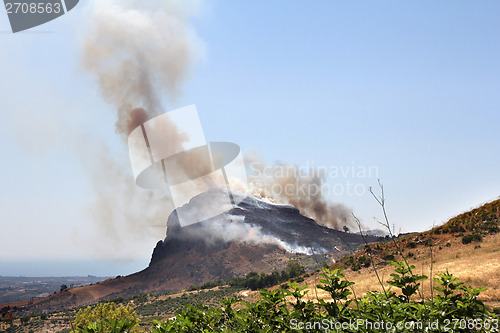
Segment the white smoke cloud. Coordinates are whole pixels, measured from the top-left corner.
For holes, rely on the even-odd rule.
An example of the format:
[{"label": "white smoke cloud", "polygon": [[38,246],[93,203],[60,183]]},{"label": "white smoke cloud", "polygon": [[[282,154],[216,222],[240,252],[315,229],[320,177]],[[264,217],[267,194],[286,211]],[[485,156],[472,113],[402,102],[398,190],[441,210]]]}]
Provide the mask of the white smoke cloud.
[{"label": "white smoke cloud", "polygon": [[[265,244],[276,245],[285,250],[291,253],[296,253],[312,255],[313,251],[307,247],[289,243],[284,241],[273,235],[263,233],[261,227],[245,222],[245,217],[240,215],[235,215],[227,213],[211,219],[210,223],[205,223],[198,225],[194,231],[186,231],[187,235],[192,232],[192,236],[197,238],[202,237],[205,242],[212,244],[218,241],[229,242],[236,241],[251,244]],[[314,248],[315,253],[326,252],[326,250]]]}]

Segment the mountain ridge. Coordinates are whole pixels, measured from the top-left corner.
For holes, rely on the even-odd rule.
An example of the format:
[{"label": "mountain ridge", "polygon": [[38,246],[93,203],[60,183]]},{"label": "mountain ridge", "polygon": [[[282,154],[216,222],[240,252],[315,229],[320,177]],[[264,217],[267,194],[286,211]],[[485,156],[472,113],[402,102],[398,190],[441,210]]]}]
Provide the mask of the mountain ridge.
[{"label": "mountain ridge", "polygon": [[[252,271],[269,273],[274,270],[283,270],[288,260],[296,258],[308,259],[313,254],[319,254],[329,263],[349,253],[364,242],[361,236],[336,230],[320,225],[313,220],[300,214],[299,210],[292,206],[269,203],[251,196],[247,196],[226,213],[185,227],[181,227],[175,210],[168,218],[166,238],[157,242],[152,254],[148,267],[138,272],[125,276],[121,276],[88,286],[73,288],[54,294],[46,298],[34,300],[29,304],[17,304],[36,310],[59,310],[70,307],[93,304],[99,300],[133,296],[141,293],[160,292],[176,292],[204,282],[244,276]],[[369,241],[375,241],[377,237],[370,237]]]}]

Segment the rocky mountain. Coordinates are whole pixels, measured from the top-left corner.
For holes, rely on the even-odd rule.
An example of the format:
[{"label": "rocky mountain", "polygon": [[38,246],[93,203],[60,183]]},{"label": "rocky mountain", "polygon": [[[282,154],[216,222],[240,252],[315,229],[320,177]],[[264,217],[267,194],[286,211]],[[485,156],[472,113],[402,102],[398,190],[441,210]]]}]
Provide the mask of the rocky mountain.
[{"label": "rocky mountain", "polygon": [[[283,269],[290,257],[310,256],[314,254],[327,254],[331,260],[342,256],[352,248],[364,242],[361,236],[327,228],[304,216],[294,207],[287,205],[279,205],[266,202],[248,195],[235,207],[225,214],[191,225],[181,228],[175,212],[168,219],[167,236],[164,241],[158,242],[154,250],[150,264],[144,273],[151,277],[168,277],[168,282],[162,287],[174,290],[211,280],[226,279],[247,274],[252,271],[261,272],[269,272],[275,269]],[[368,241],[375,241],[376,237],[370,237]]]},{"label": "rocky mountain", "polygon": [[[292,258],[308,259],[314,254],[330,262],[348,253],[364,242],[360,235],[334,230],[318,224],[313,220],[304,216],[294,207],[269,203],[251,196],[238,199],[239,203],[226,213],[198,223],[181,227],[176,210],[168,217],[166,238],[157,243],[148,267],[137,273],[104,281],[90,286],[69,289],[46,298],[33,301],[30,306],[53,310],[92,303],[100,299],[107,299],[130,296],[148,292],[165,292],[179,291],[193,285],[220,279],[224,280],[245,275],[252,271],[259,272],[268,272],[285,269],[286,262]],[[197,201],[204,199],[196,197],[180,209],[197,209]],[[369,236],[368,241],[375,241],[376,237]]]}]

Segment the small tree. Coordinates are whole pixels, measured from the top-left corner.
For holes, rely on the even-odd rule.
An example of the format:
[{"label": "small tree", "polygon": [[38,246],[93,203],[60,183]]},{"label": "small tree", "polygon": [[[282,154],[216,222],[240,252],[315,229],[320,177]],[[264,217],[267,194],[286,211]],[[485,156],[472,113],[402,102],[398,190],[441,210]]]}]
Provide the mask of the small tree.
[{"label": "small tree", "polygon": [[79,310],[74,322],[74,332],[136,332],[139,321],[137,315],[132,306],[121,306],[117,307],[115,303],[111,302],[107,303],[101,303],[92,308],[90,306],[84,309]]},{"label": "small tree", "polygon": [[299,276],[303,274],[305,274],[305,270],[298,260],[290,260],[287,262],[286,271],[287,273],[289,278],[293,278]]},{"label": "small tree", "polygon": [[62,284],[60,287],[60,292],[62,292],[68,289],[67,285],[66,284]]}]

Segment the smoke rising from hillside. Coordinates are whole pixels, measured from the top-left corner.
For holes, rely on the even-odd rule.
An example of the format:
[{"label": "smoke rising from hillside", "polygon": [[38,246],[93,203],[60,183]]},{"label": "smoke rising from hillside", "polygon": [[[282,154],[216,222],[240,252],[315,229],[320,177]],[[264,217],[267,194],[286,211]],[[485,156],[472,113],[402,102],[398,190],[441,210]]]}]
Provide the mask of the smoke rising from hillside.
[{"label": "smoke rising from hillside", "polygon": [[[93,16],[83,45],[82,60],[84,68],[94,75],[103,96],[108,102],[115,106],[117,111],[116,130],[126,138],[131,130],[141,124],[146,119],[164,112],[161,101],[164,96],[174,101],[179,94],[183,83],[187,77],[189,66],[198,56],[200,49],[198,40],[188,21],[189,13],[187,9],[197,2],[191,1],[171,1],[152,0],[146,2],[139,0],[95,2]],[[147,112],[133,112],[138,109]]]},{"label": "smoke rising from hillside", "polygon": [[[251,244],[265,244],[276,245],[291,253],[298,253],[312,255],[314,250],[307,247],[288,243],[280,239],[275,236],[263,233],[261,227],[249,223],[245,223],[245,217],[239,215],[223,214],[213,218],[209,223],[201,224],[197,229],[185,231],[196,239],[201,239],[208,244],[213,244],[219,241],[227,242],[236,241]],[[315,253],[323,253],[328,252],[323,248],[314,248]]]},{"label": "smoke rising from hillside", "polygon": [[343,226],[354,227],[354,223],[350,209],[342,204],[333,202],[328,198],[326,198],[322,190],[322,185],[326,179],[326,176],[314,168],[310,169],[305,173],[294,165],[283,163],[278,163],[274,165],[268,165],[256,155],[249,154],[245,156],[245,162],[249,169],[249,192],[259,198],[267,198],[274,202],[290,204],[300,210],[302,214],[314,219],[317,223],[334,229],[341,230]]},{"label": "smoke rising from hillside", "polygon": [[[190,8],[197,8],[198,1],[156,0],[147,1],[133,0],[117,0],[115,1],[94,1],[92,9],[92,15],[88,22],[88,28],[83,41],[81,56],[82,67],[93,76],[103,97],[116,111],[116,119],[115,128],[125,143],[130,132],[147,120],[165,111],[162,104],[166,101],[172,102],[180,95],[182,85],[188,76],[190,65],[199,58],[201,46],[188,19],[192,13]],[[161,198],[158,194],[135,186],[128,157],[117,153],[99,143],[93,146],[92,151],[81,146],[82,157],[92,180],[96,200],[90,209],[91,214],[101,232],[107,239],[106,245],[97,242],[99,246],[108,246],[104,251],[112,253],[118,244],[129,244],[132,240],[136,241],[148,234],[160,235],[159,230],[163,234],[166,217],[171,209],[169,201]],[[167,136],[166,144],[180,146],[188,139],[184,133],[179,133],[175,124],[171,122]],[[87,146],[91,140],[85,140]]]}]

